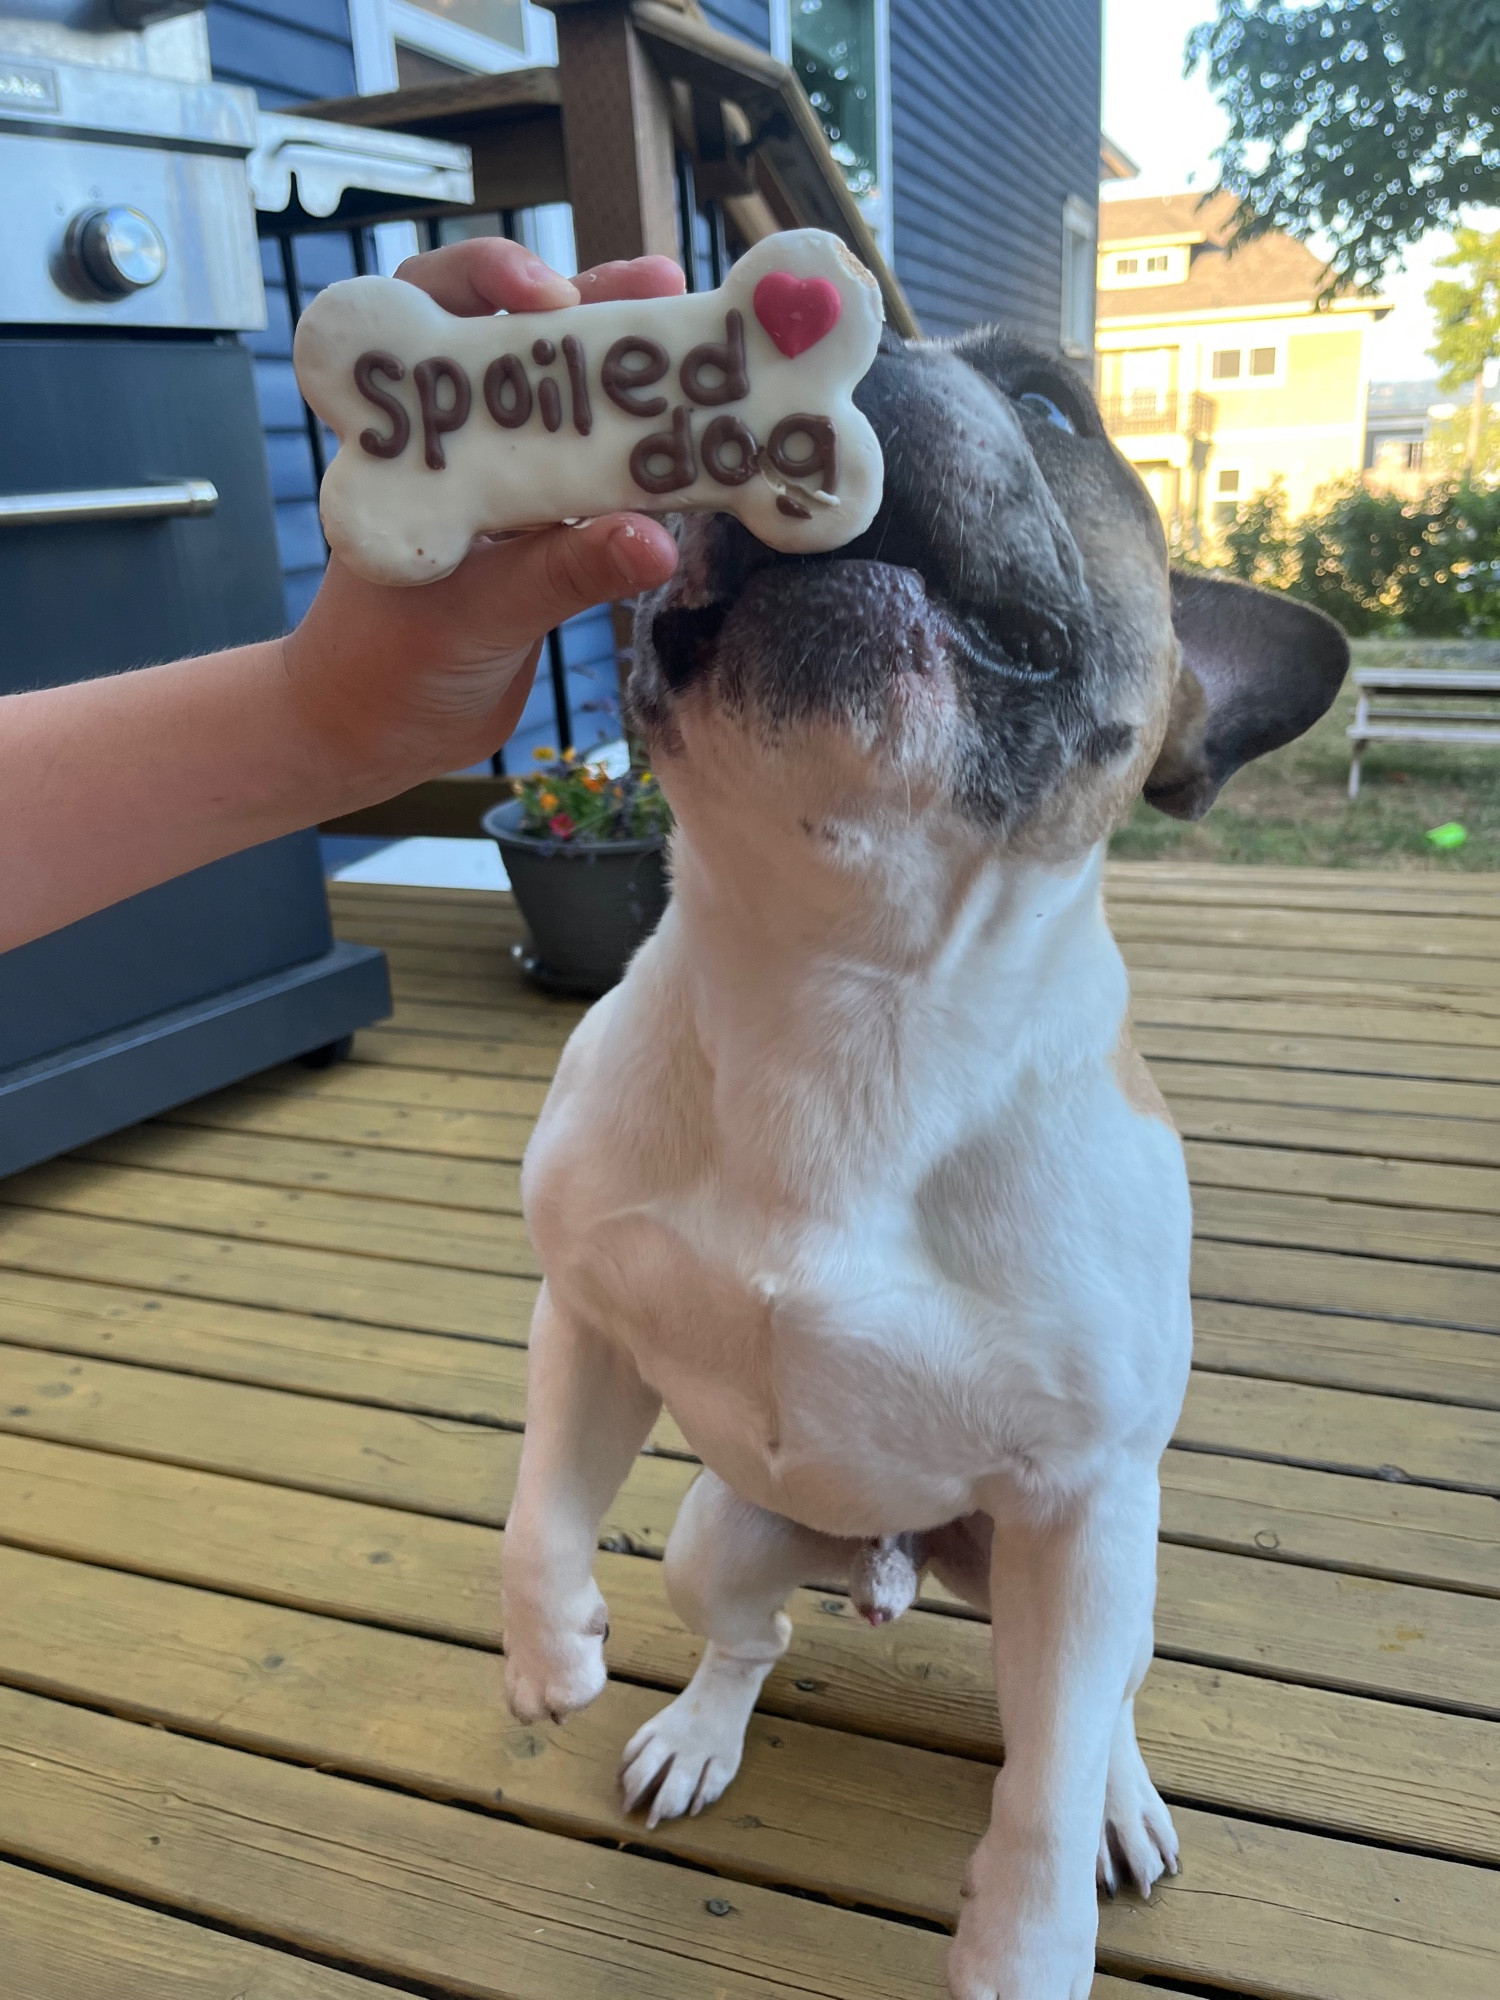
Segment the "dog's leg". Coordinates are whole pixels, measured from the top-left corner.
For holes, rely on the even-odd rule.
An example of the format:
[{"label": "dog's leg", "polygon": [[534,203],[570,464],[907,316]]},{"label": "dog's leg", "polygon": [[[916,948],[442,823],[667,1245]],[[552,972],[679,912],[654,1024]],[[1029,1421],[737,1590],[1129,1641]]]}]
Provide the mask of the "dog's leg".
[{"label": "dog's leg", "polygon": [[1098,1886],[1111,1896],[1126,1882],[1145,1898],[1162,1874],[1178,1872],[1178,1843],[1170,1813],[1154,1787],[1137,1742],[1134,1723],[1134,1697],[1153,1657],[1152,1631],[1148,1625],[1138,1650],[1127,1692],[1116,1723],[1110,1751],[1104,1818],[1097,1863]]},{"label": "dog's leg", "polygon": [[957,2000],[1086,2000],[1092,1981],[1097,1918],[1095,1875],[1112,1749],[1152,1607],[1158,1500],[1154,1469],[1128,1464],[1042,1521],[1018,1519],[1009,1509],[995,1521],[990,1578],[997,1686],[1006,1762],[995,1783],[991,1823],[970,1864],[966,1903],[950,1958],[950,1982]]},{"label": "dog's leg", "polygon": [[700,1810],[720,1797],[739,1768],[746,1728],[764,1679],[789,1644],[791,1625],[781,1607],[793,1588],[810,1577],[839,1575],[850,1559],[850,1544],[802,1528],[784,1518],[743,1501],[711,1471],[703,1471],[683,1501],[665,1553],[665,1581],[672,1604],[683,1622],[709,1642],[685,1692],[638,1730],[623,1752],[622,1781],[627,1811],[649,1802],[648,1824]]},{"label": "dog's leg", "polygon": [[506,1524],[503,1566],[504,1635],[507,1697],[519,1720],[559,1719],[595,1699],[606,1683],[603,1647],[608,1628],[606,1606],[592,1575],[599,1525],[658,1415],[661,1401],[640,1379],[628,1355],[558,1312],[544,1284],[538,1299],[530,1335],[527,1425],[513,1505]]}]

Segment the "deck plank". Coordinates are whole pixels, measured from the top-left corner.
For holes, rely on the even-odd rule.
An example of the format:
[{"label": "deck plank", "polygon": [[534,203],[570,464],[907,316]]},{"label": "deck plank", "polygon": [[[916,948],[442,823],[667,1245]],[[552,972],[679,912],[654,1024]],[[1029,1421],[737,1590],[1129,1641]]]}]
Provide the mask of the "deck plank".
[{"label": "deck plank", "polygon": [[[13,1435],[84,1446],[489,1526],[504,1525],[519,1460],[519,1435],[135,1369],[23,1354],[23,1365],[0,1373],[0,1429]],[[1265,1517],[1247,1504],[1239,1550],[1166,1544],[1161,1552],[1158,1633],[1161,1649],[1199,1660],[1467,1712],[1500,1714],[1500,1600],[1274,1560],[1250,1552]],[[684,1460],[647,1456],[639,1458],[601,1525],[606,1544],[659,1555],[695,1467]],[[1378,1555],[1385,1523],[1347,1511],[1333,1514],[1331,1557],[1362,1541]],[[1311,1542],[1316,1532],[1305,1515],[1300,1532]]]},{"label": "deck plank", "polygon": [[[501,1644],[498,1588],[503,1538],[493,1530],[159,1465],[112,1466],[95,1454],[24,1440],[0,1439],[0,1538],[16,1547],[492,1650]],[[1485,1861],[1500,1861],[1500,1728],[1490,1721],[1405,1707],[1229,1670],[1160,1660],[1148,1678],[1137,1713],[1143,1746],[1162,1787],[1179,1798]],[[837,1590],[797,1592],[792,1647],[769,1681],[761,1706],[771,1714],[991,1761],[1001,1755],[986,1631],[980,1622],[914,1610],[899,1628],[868,1634]],[[610,1669],[658,1688],[683,1685],[699,1649],[668,1608],[658,1564],[604,1552],[597,1570],[611,1609]]]},{"label": "deck plank", "polygon": [[[533,993],[518,976],[509,898],[334,885],[339,931],[389,948],[397,1006],[340,1070],[272,1072],[0,1189],[0,1767],[17,1803],[0,1828],[24,1880],[79,1902],[84,1957],[119,1918],[121,1982],[96,2000],[134,2000],[134,1935],[184,1936],[183,1961],[264,2000],[339,2000],[386,1987],[537,2000],[938,1996],[943,1939],[875,1912],[945,1925],[1000,1751],[984,1625],[932,1587],[899,1625],[870,1634],[833,1578],[795,1596],[793,1647],[768,1682],[743,1775],[720,1809],[653,1835],[620,1816],[613,1772],[620,1740],[690,1672],[697,1646],[668,1610],[657,1556],[694,1465],[667,1418],[606,1519],[597,1569],[612,1606],[607,1694],[564,1732],[519,1730],[499,1709],[497,1575],[519,1443],[533,1261],[518,1222],[518,1163],[558,1051],[583,1010]],[[1271,2000],[1469,2000],[1500,1985],[1493,1865],[1500,1861],[1500,1244],[1500,885],[1493,877],[1113,866],[1107,892],[1133,980],[1136,1028],[1185,1135],[1197,1206],[1195,1370],[1177,1440],[1164,1458],[1159,1654],[1139,1701],[1142,1742],[1183,1830],[1188,1870],[1146,1909],[1126,1898],[1104,1912],[1097,2000],[1124,2000],[1140,1976]],[[700,1868],[718,1871],[731,1918],[712,1917]],[[56,2000],[95,2000],[92,1968]]]},{"label": "deck plank", "polygon": [[[0,1944],[7,1992],[17,2000],[401,2000],[391,1987],[189,1922],[20,1867],[0,1861]],[[64,1844],[75,1858],[80,1844],[74,1837]]]},{"label": "deck plank", "polygon": [[5,1770],[8,1810],[0,1841],[56,1865],[86,1865],[131,1891],[269,1932],[300,1946],[483,2000],[817,2000],[938,2000],[942,1939],[873,1918],[803,1906],[749,1886],[734,1885],[733,1922],[708,1910],[705,1877],[322,1775],[3,1690],[0,1694],[0,1767]]},{"label": "deck plank", "polygon": [[[563,1732],[500,1724],[494,1712],[495,1662],[485,1654],[122,1575],[7,1553],[0,1607],[0,1675],[35,1692],[66,1694],[215,1739],[490,1810],[497,1804],[543,1830],[586,1838],[620,1837],[752,1884],[783,1884],[949,1924],[955,1913],[964,1860],[986,1819],[992,1770],[984,1764],[776,1718],[755,1718],[734,1800],[649,1833],[621,1815],[613,1770],[619,1745],[661,1696],[617,1681]],[[1178,1819],[1193,1865],[1145,1905],[1125,1898],[1101,1911],[1100,1961],[1107,1971],[1246,1978],[1250,1989],[1312,2000],[1408,2000],[1412,1991],[1486,2000],[1500,1966],[1492,1919],[1492,1871],[1178,1807]]]}]

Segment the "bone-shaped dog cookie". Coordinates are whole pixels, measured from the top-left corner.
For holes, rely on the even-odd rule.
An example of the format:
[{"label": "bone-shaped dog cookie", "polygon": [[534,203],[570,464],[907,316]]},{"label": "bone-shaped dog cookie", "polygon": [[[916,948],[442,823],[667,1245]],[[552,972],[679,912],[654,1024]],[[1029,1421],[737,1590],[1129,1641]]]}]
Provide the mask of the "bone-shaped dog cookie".
[{"label": "bone-shaped dog cookie", "polygon": [[438,579],[457,567],[475,536],[624,509],[729,511],[771,547],[809,553],[838,547],[868,527],[881,501],[883,466],[879,443],[850,394],[874,359],[883,318],[879,290],[869,272],[830,234],[806,229],[767,237],[742,258],[716,292],[600,303],[542,313],[458,318],[412,284],[371,276],[325,288],[300,319],[293,352],[297,377],[308,403],[341,440],[321,487],[321,516],[329,544],[348,565],[375,582],[414,583]]}]

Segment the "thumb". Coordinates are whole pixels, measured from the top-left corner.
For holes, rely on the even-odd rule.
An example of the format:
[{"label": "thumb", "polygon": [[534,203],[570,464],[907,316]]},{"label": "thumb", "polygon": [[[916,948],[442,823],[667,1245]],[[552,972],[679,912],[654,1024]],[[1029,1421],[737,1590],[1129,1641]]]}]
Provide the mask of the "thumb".
[{"label": "thumb", "polygon": [[675,570],[678,552],[672,536],[660,522],[638,515],[608,515],[574,528],[559,527],[537,532],[502,546],[508,558],[505,612],[515,631],[517,643],[525,643],[570,617],[599,603],[629,597],[663,583]]}]

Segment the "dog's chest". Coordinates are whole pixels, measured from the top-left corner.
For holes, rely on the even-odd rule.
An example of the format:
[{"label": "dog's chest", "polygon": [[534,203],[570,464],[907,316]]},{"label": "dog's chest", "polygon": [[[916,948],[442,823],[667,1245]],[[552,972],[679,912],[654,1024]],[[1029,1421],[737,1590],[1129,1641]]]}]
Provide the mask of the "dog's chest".
[{"label": "dog's chest", "polygon": [[[1142,1419],[1140,1344],[1154,1338],[1146,1317],[1161,1312],[1159,1283],[1132,1293],[1110,1261],[1085,1189],[1043,1205],[1023,1188],[1007,1203],[985,1202],[984,1249],[976,1254],[911,1198],[869,1198],[834,1218],[777,1217],[716,1182],[611,1215],[575,1240],[564,1282],[593,1318],[607,1318],[701,1457],[746,1498],[830,1533],[864,1535],[923,1528],[973,1510],[986,1482],[1002,1476],[1067,1480]],[[948,1219],[952,1203],[939,1187],[934,1207]]]}]

